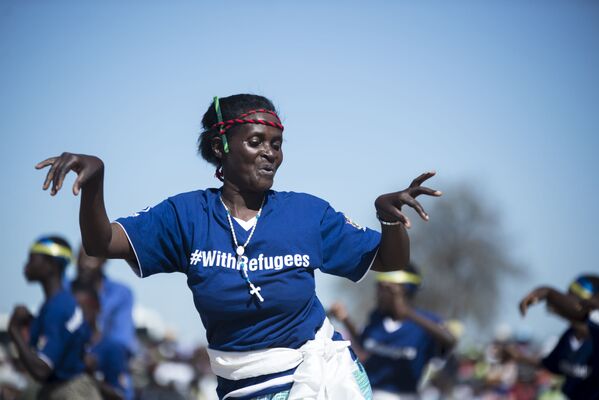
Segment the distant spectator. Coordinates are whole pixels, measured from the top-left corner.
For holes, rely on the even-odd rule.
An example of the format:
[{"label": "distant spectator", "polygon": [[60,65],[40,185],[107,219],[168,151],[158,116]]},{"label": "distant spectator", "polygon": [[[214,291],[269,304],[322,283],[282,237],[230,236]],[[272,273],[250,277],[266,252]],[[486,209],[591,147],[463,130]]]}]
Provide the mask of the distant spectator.
[{"label": "distant spectator", "polygon": [[119,400],[123,399],[130,400],[134,399],[134,393],[128,366],[129,356],[126,348],[110,337],[104,335],[98,330],[96,322],[100,307],[98,295],[92,286],[84,284],[78,281],[73,281],[72,291],[83,311],[84,317],[92,329],[92,337],[85,360],[88,372],[96,377],[102,396],[105,400]]},{"label": "distant spectator", "polygon": [[25,267],[25,276],[29,282],[39,282],[44,292],[45,300],[37,317],[33,316],[25,306],[20,305],[15,308],[9,322],[9,334],[18,352],[22,364],[32,377],[42,384],[38,398],[54,400],[66,399],[100,400],[100,395],[92,379],[84,373],[84,347],[91,335],[91,330],[84,320],[82,312],[71,293],[63,288],[62,282],[64,271],[71,259],[71,249],[67,241],[57,236],[47,236],[36,241],[31,248],[28,261]]},{"label": "distant spectator", "polygon": [[369,323],[360,335],[341,304],[332,305],[330,313],[344,324],[352,337],[355,347],[358,342],[365,353],[364,365],[373,389],[373,399],[412,399],[417,398],[418,385],[428,362],[435,356],[445,355],[455,346],[456,340],[440,319],[432,313],[412,308],[411,301],[421,283],[421,276],[412,264],[404,271],[397,271],[377,274],[377,309],[371,314]]},{"label": "distant spectator", "polygon": [[563,375],[565,380],[562,386],[562,391],[570,400],[582,400],[599,399],[599,359],[597,345],[589,331],[593,326],[592,321],[585,316],[583,304],[595,301],[599,296],[599,276],[589,275],[582,275],[569,285],[568,293],[563,293],[555,289],[544,286],[536,288],[526,295],[519,304],[522,315],[526,314],[528,307],[544,300],[548,308],[563,318],[570,322],[570,326],[562,335],[559,341],[550,354],[543,358],[530,357],[511,346],[506,349],[510,356],[520,362],[545,368],[553,373]]},{"label": "distant spectator", "polygon": [[132,291],[126,285],[114,281],[105,274],[104,269],[106,263],[106,259],[87,255],[82,245],[79,250],[77,262],[77,273],[76,280],[84,284],[89,284],[93,286],[99,295],[100,303],[100,313],[98,317],[98,326],[103,335],[123,345],[128,350],[130,354],[134,353],[137,347],[135,335],[135,328],[132,315],[134,299]]}]

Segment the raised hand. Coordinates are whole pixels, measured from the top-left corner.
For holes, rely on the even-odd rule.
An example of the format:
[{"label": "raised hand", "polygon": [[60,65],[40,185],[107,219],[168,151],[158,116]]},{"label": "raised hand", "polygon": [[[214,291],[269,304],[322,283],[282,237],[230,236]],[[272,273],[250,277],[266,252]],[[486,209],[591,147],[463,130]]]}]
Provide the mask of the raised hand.
[{"label": "raised hand", "polygon": [[73,194],[78,195],[81,189],[89,182],[95,179],[103,177],[104,164],[98,157],[80,154],[74,154],[65,152],[57,157],[51,157],[39,163],[34,167],[37,169],[42,169],[50,166],[43,185],[43,190],[47,190],[51,185],[51,195],[54,196],[62,187],[65,177],[69,171],[74,171],[77,175],[73,188]]},{"label": "raised hand", "polygon": [[9,330],[18,330],[23,327],[28,325],[32,321],[34,317],[26,307],[22,305],[17,305],[14,309],[9,321]]},{"label": "raised hand", "polygon": [[338,302],[335,302],[330,306],[328,314],[340,321],[343,321],[348,318],[348,313],[345,307],[342,303]]},{"label": "raised hand", "polygon": [[546,299],[550,289],[547,287],[538,287],[529,293],[520,301],[519,305],[519,309],[522,316],[525,316],[527,311],[529,307],[541,301],[547,300]]},{"label": "raised hand", "polygon": [[426,187],[420,185],[437,173],[431,171],[422,174],[412,181],[409,187],[400,191],[379,196],[375,201],[375,205],[379,219],[389,222],[393,222],[400,221],[407,228],[411,228],[411,223],[409,219],[401,210],[402,206],[406,205],[412,208],[419,214],[422,219],[428,221],[429,217],[421,205],[415,198],[421,195],[425,195],[437,197],[441,196],[443,192]]}]

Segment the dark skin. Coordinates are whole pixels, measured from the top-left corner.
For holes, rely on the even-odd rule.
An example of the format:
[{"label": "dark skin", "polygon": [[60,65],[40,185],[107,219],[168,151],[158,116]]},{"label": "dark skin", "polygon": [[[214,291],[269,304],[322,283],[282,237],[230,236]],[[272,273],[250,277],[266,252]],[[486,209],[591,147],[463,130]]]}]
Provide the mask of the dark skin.
[{"label": "dark skin", "polygon": [[92,285],[98,293],[101,291],[103,283],[103,269],[107,259],[89,256],[83,247],[80,247],[77,262],[77,275],[76,280],[86,284]]},{"label": "dark skin", "polygon": [[571,321],[585,322],[588,317],[588,313],[594,309],[599,309],[599,296],[594,296],[589,299],[581,299],[572,293],[563,293],[553,288],[546,286],[542,286],[533,290],[524,297],[519,304],[519,309],[524,318],[529,307],[544,300],[549,307],[562,317]]},{"label": "dark skin", "polygon": [[[537,304],[544,301],[549,309],[559,316],[569,321],[576,337],[580,340],[588,339],[589,333],[588,328],[585,322],[591,309],[599,308],[599,297],[595,296],[587,300],[581,299],[571,292],[563,293],[553,288],[546,286],[541,286],[534,289],[524,296],[519,305],[519,309],[522,316],[525,316],[530,306]],[[533,357],[523,354],[514,346],[507,346],[504,350],[508,356],[519,362],[534,366],[541,367],[541,360],[537,357]]]},{"label": "dark skin", "polygon": [[[254,124],[246,124],[232,127],[228,133],[229,153],[224,153],[220,137],[215,138],[212,143],[212,150],[223,166],[224,180],[222,191],[222,198],[233,216],[245,220],[251,219],[258,213],[266,192],[272,187],[276,173],[283,160],[282,142],[283,138],[282,131],[276,127]],[[66,174],[71,171],[76,173],[77,177],[73,186],[73,194],[77,195],[81,190],[80,223],[83,244],[88,254],[98,257],[135,260],[135,256],[126,236],[119,224],[111,224],[106,212],[103,194],[104,164],[98,157],[80,154],[64,153],[58,157],[52,157],[37,164],[36,169],[50,167],[43,185],[44,190],[50,189],[52,196],[61,190]],[[398,225],[381,225],[382,235],[379,250],[372,269],[376,271],[387,271],[399,269],[408,264],[410,255],[409,248],[409,238],[405,229],[411,227],[411,222],[402,210],[403,205],[413,208],[426,222],[428,216],[416,198],[421,195],[438,197],[442,192],[421,186],[424,182],[436,173],[429,172],[419,176],[404,190],[379,196],[374,203],[379,217],[390,222],[400,221]],[[258,113],[253,115],[257,118],[273,121],[278,121],[274,115]]]},{"label": "dark skin", "polygon": [[[441,348],[442,353],[448,353],[456,344],[456,339],[444,326],[428,319],[416,312],[411,305],[411,301],[401,284],[390,283],[386,282],[379,282],[377,286],[377,305],[378,309],[382,314],[387,315],[397,321],[410,320],[417,324],[430,334]],[[350,319],[345,307],[340,303],[334,303],[329,310],[330,314],[344,324],[352,339],[352,345],[355,346],[359,343],[359,332],[354,324]],[[361,351],[365,359],[368,355],[365,351]]]},{"label": "dark skin", "polygon": [[[9,321],[8,332],[17,350],[19,357],[25,368],[34,379],[40,382],[44,382],[50,377],[52,370],[37,354],[29,345],[27,338],[28,328],[34,317],[24,305],[17,305],[14,310]],[[24,274],[29,282],[39,282],[43,289],[46,300],[58,293],[62,287],[62,275],[59,267],[55,265],[46,256],[39,254],[30,254],[27,264],[25,265]]]}]

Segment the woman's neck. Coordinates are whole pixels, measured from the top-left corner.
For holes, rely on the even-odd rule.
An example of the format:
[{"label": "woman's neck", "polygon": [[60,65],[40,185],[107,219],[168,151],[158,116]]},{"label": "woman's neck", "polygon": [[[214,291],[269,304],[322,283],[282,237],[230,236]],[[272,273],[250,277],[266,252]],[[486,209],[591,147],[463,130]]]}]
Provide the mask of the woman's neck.
[{"label": "woman's neck", "polygon": [[222,199],[232,216],[243,220],[247,221],[256,216],[262,205],[266,194],[263,192],[253,192],[241,191],[231,183],[225,182],[222,188]]}]

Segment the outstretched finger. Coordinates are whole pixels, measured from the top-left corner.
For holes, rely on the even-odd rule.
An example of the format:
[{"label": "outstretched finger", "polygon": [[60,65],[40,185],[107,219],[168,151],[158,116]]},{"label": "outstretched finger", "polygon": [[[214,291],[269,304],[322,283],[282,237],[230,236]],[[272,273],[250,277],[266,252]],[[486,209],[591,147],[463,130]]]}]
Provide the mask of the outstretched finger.
[{"label": "outstretched finger", "polygon": [[397,208],[394,208],[392,211],[393,215],[395,215],[400,222],[408,229],[411,228],[411,223],[408,217]]},{"label": "outstretched finger", "polygon": [[85,180],[87,176],[85,170],[78,174],[76,179],[73,185],[72,190],[73,194],[76,196],[78,195],[81,189],[81,186]]},{"label": "outstretched finger", "polygon": [[421,185],[422,183],[436,174],[436,172],[434,171],[430,171],[425,173],[424,173],[414,179],[410,185],[410,188],[416,187]]},{"label": "outstretched finger", "polygon": [[[43,190],[47,190],[49,187],[51,182],[53,181],[55,173],[60,163],[60,159],[56,159],[50,164],[51,166],[47,174],[44,182],[42,186]],[[53,194],[55,193],[50,193]]]},{"label": "outstretched finger", "polygon": [[424,210],[422,206],[417,200],[412,197],[407,197],[403,198],[402,197],[402,202],[412,208],[419,214],[421,218],[427,221],[429,220],[429,216],[428,215]]},{"label": "outstretched finger", "polygon": [[427,195],[432,196],[439,197],[443,194],[441,191],[429,188],[427,187],[420,186],[413,188],[409,191],[413,198],[414,197],[421,195]]},{"label": "outstretched finger", "polygon": [[55,185],[53,189],[57,193],[62,187],[66,174],[71,170],[75,160],[72,159],[62,164],[58,168],[56,173],[55,174],[54,183]]},{"label": "outstretched finger", "polygon": [[50,157],[36,164],[35,167],[37,170],[42,169],[48,166],[53,164],[58,158],[59,157]]}]

